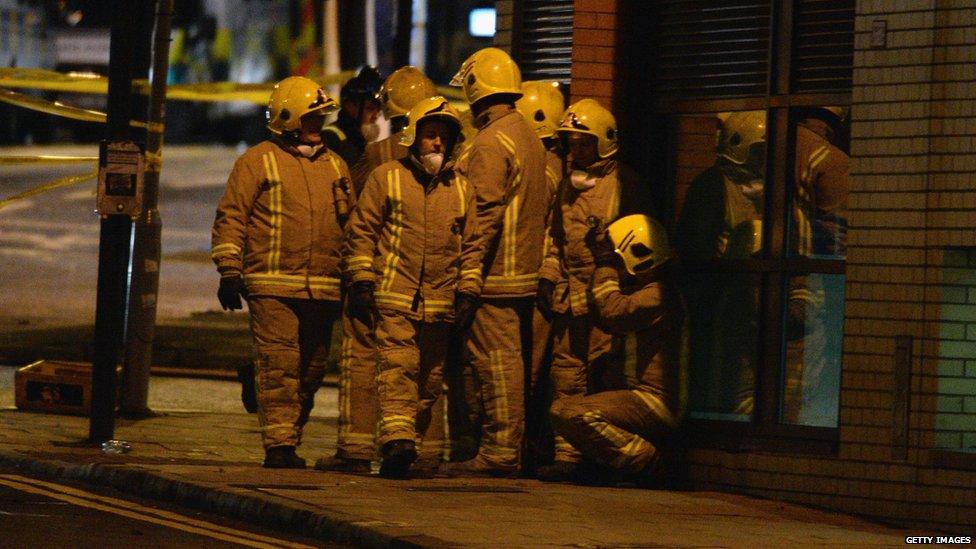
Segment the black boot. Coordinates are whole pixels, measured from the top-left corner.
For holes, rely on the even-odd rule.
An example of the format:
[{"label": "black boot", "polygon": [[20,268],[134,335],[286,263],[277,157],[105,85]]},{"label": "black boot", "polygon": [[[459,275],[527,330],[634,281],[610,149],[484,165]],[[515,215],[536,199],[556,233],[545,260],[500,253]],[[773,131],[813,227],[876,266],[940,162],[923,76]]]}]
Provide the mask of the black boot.
[{"label": "black boot", "polygon": [[575,482],[578,478],[578,464],[574,462],[558,460],[550,464],[537,467],[535,473],[537,479],[546,482]]},{"label": "black boot", "polygon": [[382,453],[383,457],[380,469],[380,476],[392,479],[403,479],[407,477],[407,473],[411,465],[417,458],[416,446],[413,440],[402,439],[389,441],[384,444],[382,448]]},{"label": "black boot", "polygon": [[306,461],[302,458],[296,455],[296,450],[294,446],[284,445],[286,446],[276,446],[266,449],[266,452],[263,467],[268,468],[303,469],[306,467]]}]

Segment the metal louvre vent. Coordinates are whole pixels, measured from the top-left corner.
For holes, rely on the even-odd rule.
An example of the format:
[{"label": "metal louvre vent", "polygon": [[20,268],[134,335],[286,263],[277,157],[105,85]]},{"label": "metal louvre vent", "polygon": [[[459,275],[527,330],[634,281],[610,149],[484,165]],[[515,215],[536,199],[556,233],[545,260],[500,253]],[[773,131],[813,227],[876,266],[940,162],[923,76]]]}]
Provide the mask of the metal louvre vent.
[{"label": "metal louvre vent", "polygon": [[791,92],[848,91],[852,89],[855,8],[853,0],[797,0],[794,6],[794,17]]},{"label": "metal louvre vent", "polygon": [[524,0],[520,3],[521,9],[520,47],[519,64],[523,80],[550,79],[568,83],[570,79],[572,50],[573,18],[573,0]]},{"label": "metal louvre vent", "polygon": [[740,0],[717,2],[710,0],[669,0],[659,3],[660,14],[657,37],[660,51],[657,61],[658,77],[655,92],[661,96],[706,98],[750,96],[767,94],[768,85],[771,5],[770,0]]}]

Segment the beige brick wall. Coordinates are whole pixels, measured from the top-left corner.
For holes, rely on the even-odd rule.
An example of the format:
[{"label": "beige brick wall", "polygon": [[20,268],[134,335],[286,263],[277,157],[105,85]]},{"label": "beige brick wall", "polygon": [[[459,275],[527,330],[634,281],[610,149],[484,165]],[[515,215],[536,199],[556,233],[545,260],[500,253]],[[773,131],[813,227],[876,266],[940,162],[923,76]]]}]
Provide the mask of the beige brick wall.
[{"label": "beige brick wall", "polygon": [[[976,444],[976,292],[958,280],[976,273],[976,165],[976,1],[872,0],[857,2],[855,65],[852,117],[850,221],[839,456],[828,458],[728,453],[712,450],[691,451],[692,476],[707,485],[862,514],[916,528],[939,528],[965,535],[976,522],[976,471],[933,467],[933,448]],[[900,461],[892,458],[895,336],[908,335],[914,337],[908,460]],[[887,23],[887,48],[870,47],[871,26],[877,19]],[[976,467],[976,454],[968,462]]]},{"label": "beige brick wall", "polygon": [[[976,455],[944,454],[934,449],[976,443],[970,420],[976,411],[976,327],[976,289],[959,281],[976,270],[976,95],[976,0],[857,0],[856,9],[849,218],[850,223],[844,332],[839,454],[834,456],[690,449],[687,454],[690,476],[698,487],[736,491],[864,515],[907,527],[972,535],[976,519]],[[621,76],[629,76],[615,44],[617,0],[575,0],[572,99],[592,95],[610,107],[614,104]],[[913,337],[907,460],[899,458],[894,446],[895,339],[899,336]],[[886,48],[871,48],[871,31],[876,20],[887,23]],[[708,138],[704,124],[698,133]]]}]

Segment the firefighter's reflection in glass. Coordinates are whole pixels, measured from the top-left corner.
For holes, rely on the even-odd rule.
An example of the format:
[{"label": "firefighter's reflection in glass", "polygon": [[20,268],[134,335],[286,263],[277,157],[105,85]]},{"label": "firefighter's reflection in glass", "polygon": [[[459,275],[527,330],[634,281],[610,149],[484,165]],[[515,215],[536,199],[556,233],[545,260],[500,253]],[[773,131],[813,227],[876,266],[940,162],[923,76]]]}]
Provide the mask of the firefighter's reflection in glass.
[{"label": "firefighter's reflection in glass", "polygon": [[[831,106],[809,108],[798,111],[795,142],[794,183],[789,240],[791,255],[821,259],[844,259],[846,254],[848,177],[849,157],[838,145],[843,145],[846,109]],[[836,422],[836,387],[839,377],[840,341],[825,326],[833,318],[839,318],[843,310],[843,284],[828,284],[829,276],[811,274],[791,277],[785,313],[786,371],[784,378],[782,420],[788,423],[832,427]]]},{"label": "firefighter's reflection in glass", "polygon": [[748,259],[761,253],[766,133],[765,111],[745,111],[718,114],[719,129],[714,163],[691,182],[679,217],[676,235],[676,247],[688,270],[684,285],[689,311],[690,348],[689,395],[691,416],[738,420],[748,419],[752,412],[755,375],[758,325],[758,283],[754,276],[736,269],[703,272],[703,261]]}]

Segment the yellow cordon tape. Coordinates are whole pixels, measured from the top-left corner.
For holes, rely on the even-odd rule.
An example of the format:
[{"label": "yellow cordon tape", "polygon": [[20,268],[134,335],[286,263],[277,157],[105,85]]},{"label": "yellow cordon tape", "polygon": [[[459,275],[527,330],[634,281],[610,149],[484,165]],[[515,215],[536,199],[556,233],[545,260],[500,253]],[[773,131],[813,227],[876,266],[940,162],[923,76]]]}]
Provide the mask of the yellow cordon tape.
[{"label": "yellow cordon tape", "polygon": [[[41,112],[47,113],[78,120],[100,123],[106,123],[107,115],[99,111],[78,108],[66,105],[56,101],[49,101],[33,96],[18,93],[10,90],[0,89],[0,102],[3,102]],[[147,126],[145,121],[131,120],[130,126],[142,128]]]},{"label": "yellow cordon tape", "polygon": [[0,201],[0,209],[4,208],[12,202],[59,188],[72,185],[86,181],[97,177],[97,170],[86,174],[63,177],[37,187],[32,188]]},{"label": "yellow cordon tape", "polygon": [[[0,87],[33,89],[77,93],[106,94],[108,89],[108,78],[92,73],[62,73],[42,69],[0,68]],[[171,100],[205,101],[210,102],[244,101],[266,106],[274,83],[248,84],[229,82],[217,82],[215,83],[172,85],[167,86],[167,98]],[[355,75],[355,71],[344,71],[339,73],[324,75],[310,75],[309,78],[324,86],[344,83]],[[137,93],[148,94],[151,87],[146,79],[133,80],[133,91]]]},{"label": "yellow cordon tape", "polygon": [[98,156],[63,156],[41,155],[39,156],[0,156],[0,165],[33,164],[58,164],[88,162],[98,162]]},{"label": "yellow cordon tape", "polygon": [[56,101],[51,101],[5,89],[0,89],[0,102],[6,103],[38,111],[78,120],[103,123],[107,120],[106,114],[98,111],[83,109],[62,104]]}]

